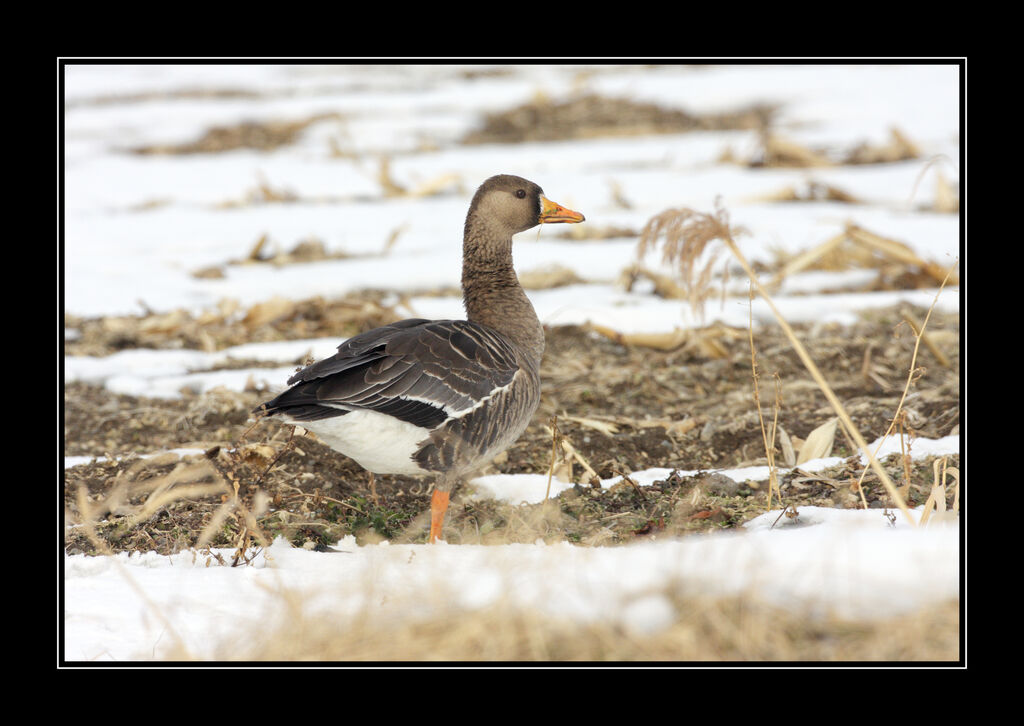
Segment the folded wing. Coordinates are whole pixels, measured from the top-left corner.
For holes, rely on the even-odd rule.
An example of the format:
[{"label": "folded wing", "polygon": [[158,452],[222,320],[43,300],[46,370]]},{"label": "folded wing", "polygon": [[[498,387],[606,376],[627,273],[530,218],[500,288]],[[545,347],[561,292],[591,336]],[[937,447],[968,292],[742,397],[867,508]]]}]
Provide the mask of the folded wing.
[{"label": "folded wing", "polygon": [[511,384],[520,365],[515,352],[509,343],[488,327],[465,321],[430,321],[422,319],[408,319],[354,336],[340,345],[336,354],[302,369],[289,379],[290,388],[256,410],[269,415],[279,415],[297,422],[321,420],[361,409],[377,411],[428,430],[438,428],[451,419],[462,417]]}]

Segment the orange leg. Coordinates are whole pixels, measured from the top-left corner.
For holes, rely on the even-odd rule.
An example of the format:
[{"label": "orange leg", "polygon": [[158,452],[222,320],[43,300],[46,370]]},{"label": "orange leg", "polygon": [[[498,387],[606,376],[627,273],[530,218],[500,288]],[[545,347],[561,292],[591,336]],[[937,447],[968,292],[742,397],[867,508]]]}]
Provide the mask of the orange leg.
[{"label": "orange leg", "polygon": [[434,543],[441,537],[442,533],[444,520],[449,501],[449,492],[435,489],[432,495],[431,504],[431,526],[429,538],[429,543]]}]

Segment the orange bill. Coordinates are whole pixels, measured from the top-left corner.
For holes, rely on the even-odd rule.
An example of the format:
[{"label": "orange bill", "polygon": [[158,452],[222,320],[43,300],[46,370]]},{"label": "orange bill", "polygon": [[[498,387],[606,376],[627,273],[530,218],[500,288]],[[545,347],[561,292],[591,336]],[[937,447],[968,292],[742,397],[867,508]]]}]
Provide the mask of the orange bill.
[{"label": "orange bill", "polygon": [[542,206],[541,213],[539,219],[539,223],[577,223],[585,221],[584,215],[580,213],[564,207],[548,199],[542,195],[540,198]]}]

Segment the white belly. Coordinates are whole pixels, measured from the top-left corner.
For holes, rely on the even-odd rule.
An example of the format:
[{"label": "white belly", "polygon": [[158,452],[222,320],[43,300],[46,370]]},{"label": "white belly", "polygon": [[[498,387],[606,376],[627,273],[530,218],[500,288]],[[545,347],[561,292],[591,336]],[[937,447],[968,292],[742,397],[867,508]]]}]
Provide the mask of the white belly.
[{"label": "white belly", "polygon": [[316,421],[305,422],[293,421],[289,422],[310,430],[333,449],[354,460],[366,470],[379,474],[395,474],[419,476],[429,473],[412,460],[412,455],[421,448],[429,434],[427,430],[384,414],[367,410],[356,410],[344,415]]}]

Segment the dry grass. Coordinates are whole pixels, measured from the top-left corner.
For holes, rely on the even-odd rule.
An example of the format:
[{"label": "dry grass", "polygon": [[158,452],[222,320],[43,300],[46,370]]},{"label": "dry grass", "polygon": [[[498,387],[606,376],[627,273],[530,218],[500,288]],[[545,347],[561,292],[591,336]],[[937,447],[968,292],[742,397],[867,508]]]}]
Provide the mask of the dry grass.
[{"label": "dry grass", "polygon": [[[65,355],[108,355],[121,349],[142,348],[162,349],[175,348],[214,351],[245,343],[312,338],[324,335],[347,336],[400,319],[406,311],[397,304],[386,304],[387,293],[366,291],[361,294],[337,299],[314,298],[298,302],[275,297],[242,309],[237,301],[225,298],[214,308],[198,313],[184,309],[134,316],[126,315],[84,319],[65,313],[64,323],[66,327],[78,329],[77,339],[63,342]],[[287,257],[294,259],[298,252],[294,249]],[[254,246],[253,253],[260,254]]]},{"label": "dry grass", "polygon": [[[720,240],[747,274],[753,287],[766,303],[804,365],[838,417],[844,432],[867,459],[870,467],[879,478],[889,495],[910,523],[917,525],[904,498],[854,425],[848,413],[791,327],[774,303],[769,293],[735,242],[737,231],[731,228],[727,211],[719,207],[712,213],[704,213],[685,208],[667,210],[653,217],[644,228],[638,248],[640,258],[660,243],[664,262],[675,266],[694,311],[698,313],[709,295],[712,268],[718,253],[711,244]],[[907,263],[921,265],[929,275],[941,280],[940,292],[952,275],[958,263],[947,270],[940,270],[909,252],[906,247],[850,224],[844,234],[857,242]],[[758,376],[751,338],[755,395],[759,416],[761,411],[757,380]],[[762,420],[762,429],[769,460],[773,464],[774,436],[770,442]],[[915,368],[912,363],[904,393],[904,400],[915,373]],[[695,261],[702,258],[708,260],[701,269],[696,268]],[[922,337],[919,331],[915,345],[914,360]],[[894,424],[898,420],[903,398],[893,417]]]},{"label": "dry grass", "polygon": [[178,144],[160,144],[136,147],[133,152],[140,155],[157,154],[172,155],[217,153],[239,149],[271,150],[294,143],[300,134],[310,126],[325,120],[341,118],[337,113],[324,113],[297,120],[243,121],[231,126],[213,126],[195,140]]},{"label": "dry grass", "polygon": [[[303,662],[478,662],[655,662],[660,663],[855,662],[957,662],[960,656],[958,603],[941,604],[892,618],[861,621],[831,617],[817,618],[762,603],[751,597],[707,597],[682,594],[675,585],[667,585],[663,592],[652,595],[667,602],[673,614],[673,624],[655,633],[639,632],[626,624],[606,621],[589,623],[500,604],[481,609],[459,611],[448,608],[433,616],[390,618],[364,611],[353,617],[327,617],[306,611],[302,598],[282,593],[277,623],[260,623],[238,641],[223,644],[212,656],[213,660]],[[195,656],[179,644],[164,655],[169,660],[191,660]]]},{"label": "dry grass", "polygon": [[[877,454],[886,440],[896,428],[900,428],[900,441],[902,450],[906,439],[903,433],[902,426],[904,419],[903,407],[914,382],[920,374],[916,364],[921,344],[925,339],[925,329],[940,295],[958,264],[958,260],[947,270],[923,323],[915,324],[916,321],[911,322],[915,337],[915,342],[905,385],[891,423],[885,434],[880,440],[872,457]],[[941,511],[945,511],[945,474],[940,479],[936,470],[936,481],[921,518],[921,524],[925,524],[933,508]],[[909,465],[910,459],[909,452],[903,451],[904,471],[904,485],[898,489],[901,500],[906,496],[910,481]],[[862,486],[863,474],[855,487],[861,496],[864,508],[867,508]],[[959,488],[959,478],[957,473],[957,488]],[[941,503],[936,500],[941,497]],[[943,362],[944,357],[938,359]]]},{"label": "dry grass", "polygon": [[488,143],[511,143],[670,133],[683,133],[700,130],[751,129],[763,127],[775,109],[765,105],[755,105],[726,112],[699,114],[623,98],[611,98],[584,92],[565,99],[554,100],[542,95],[514,108],[486,115],[480,127],[466,134],[460,142],[469,145]]},{"label": "dry grass", "polygon": [[[771,128],[770,115],[759,128],[760,149],[753,157],[744,162],[751,166],[762,167],[817,168],[844,165],[891,163],[919,158],[921,154],[919,147],[898,128],[891,128],[888,141],[880,144],[863,142],[848,150],[834,149],[814,149],[781,136]],[[731,158],[730,151],[726,158]]]},{"label": "dry grass", "polygon": [[934,262],[922,259],[906,244],[873,232],[853,223],[847,223],[843,231],[816,246],[785,259],[767,286],[770,290],[777,288],[785,278],[807,269],[839,270],[854,269],[875,269],[912,279],[921,286],[932,287],[937,284],[959,284],[958,276],[954,272],[956,265],[948,269]]}]

